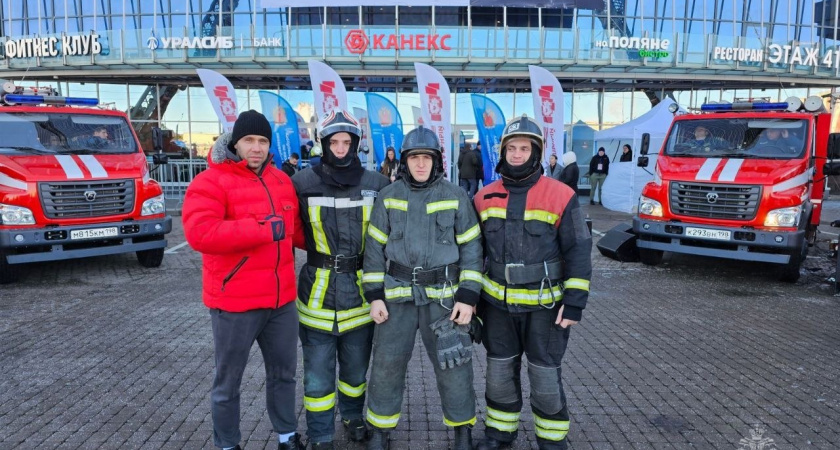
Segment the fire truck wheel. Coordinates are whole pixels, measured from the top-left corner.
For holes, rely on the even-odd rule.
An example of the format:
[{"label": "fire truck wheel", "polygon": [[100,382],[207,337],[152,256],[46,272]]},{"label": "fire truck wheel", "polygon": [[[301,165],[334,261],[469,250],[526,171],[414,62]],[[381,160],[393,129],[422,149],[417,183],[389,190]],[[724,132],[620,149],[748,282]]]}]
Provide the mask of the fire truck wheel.
[{"label": "fire truck wheel", "polygon": [[13,282],[17,280],[17,271],[15,266],[7,263],[6,257],[2,251],[0,251],[0,284],[8,284]]},{"label": "fire truck wheel", "polygon": [[787,264],[783,265],[779,268],[779,279],[784,282],[791,283],[798,281],[800,274],[801,263],[806,259],[808,251],[808,242],[806,238],[803,242],[802,248],[798,254],[792,255],[790,260]]},{"label": "fire truck wheel", "polygon": [[643,264],[651,266],[655,266],[661,263],[662,259],[663,259],[664,251],[641,248],[638,248],[640,260]]},{"label": "fire truck wheel", "polygon": [[137,258],[141,266],[149,268],[155,268],[160,266],[162,262],[164,255],[164,248],[154,249],[139,251],[136,252]]}]

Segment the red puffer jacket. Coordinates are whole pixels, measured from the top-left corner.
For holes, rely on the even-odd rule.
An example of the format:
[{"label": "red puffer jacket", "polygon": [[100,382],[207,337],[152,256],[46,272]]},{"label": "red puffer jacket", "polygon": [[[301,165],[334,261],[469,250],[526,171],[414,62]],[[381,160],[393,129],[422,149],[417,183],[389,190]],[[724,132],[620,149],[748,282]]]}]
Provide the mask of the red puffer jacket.
[{"label": "red puffer jacket", "polygon": [[[183,221],[186,238],[192,248],[203,254],[203,299],[206,306],[230,312],[238,312],[266,308],[277,308],[296,299],[295,267],[292,245],[303,246],[303,235],[296,194],[290,178],[269,161],[259,175],[248,169],[246,161],[236,162],[229,158],[226,149],[230,134],[219,137],[209,157],[209,167],[190,183],[183,205]],[[283,216],[287,238],[274,242],[271,227],[264,221],[270,215]]]}]

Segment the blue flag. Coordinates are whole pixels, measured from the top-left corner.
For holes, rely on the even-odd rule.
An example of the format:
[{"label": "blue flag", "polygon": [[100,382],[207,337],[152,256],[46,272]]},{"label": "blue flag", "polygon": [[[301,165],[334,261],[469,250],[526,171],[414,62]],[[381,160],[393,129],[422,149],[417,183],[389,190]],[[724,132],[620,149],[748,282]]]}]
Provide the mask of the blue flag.
[{"label": "blue flag", "polygon": [[279,168],[289,157],[293,152],[299,154],[301,144],[298,123],[298,117],[296,113],[285,99],[274,93],[267,91],[259,91],[259,95],[262,107],[262,112],[268,119],[271,124],[273,133],[270,151],[273,156],[275,165]]},{"label": "blue flag", "polygon": [[494,171],[499,161],[501,137],[506,123],[504,115],[498,105],[486,96],[475,94],[471,95],[479,138],[482,148],[482,160],[484,172],[484,186],[499,178],[499,174]]},{"label": "blue flag", "polygon": [[366,92],[365,96],[367,105],[368,117],[371,133],[370,139],[372,144],[376,163],[377,170],[384,159],[387,147],[393,147],[395,150],[395,156],[398,161],[400,157],[400,151],[403,139],[403,126],[401,117],[395,105],[386,98],[380,95]]}]

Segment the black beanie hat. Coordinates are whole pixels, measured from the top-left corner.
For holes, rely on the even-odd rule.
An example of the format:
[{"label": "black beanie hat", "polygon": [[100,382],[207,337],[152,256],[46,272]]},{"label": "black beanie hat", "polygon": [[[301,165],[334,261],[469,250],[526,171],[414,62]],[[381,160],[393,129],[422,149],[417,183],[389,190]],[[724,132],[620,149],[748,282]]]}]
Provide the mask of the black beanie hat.
[{"label": "black beanie hat", "polygon": [[250,135],[257,135],[265,137],[271,142],[272,138],[272,130],[270,124],[264,115],[254,110],[250,110],[241,113],[234,124],[231,136],[230,147],[232,148],[242,137]]}]

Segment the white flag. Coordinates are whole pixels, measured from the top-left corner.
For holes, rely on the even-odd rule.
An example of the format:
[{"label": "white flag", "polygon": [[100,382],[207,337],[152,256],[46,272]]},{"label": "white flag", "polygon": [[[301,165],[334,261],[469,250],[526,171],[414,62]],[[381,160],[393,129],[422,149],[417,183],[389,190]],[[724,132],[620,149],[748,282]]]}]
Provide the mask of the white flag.
[{"label": "white flag", "polygon": [[342,80],[338,74],[326,64],[316,61],[309,60],[308,64],[313,92],[315,97],[315,110],[319,121],[331,111],[335,109],[348,111],[348,104],[346,90]]},{"label": "white flag", "polygon": [[212,105],[219,119],[222,123],[225,132],[231,132],[237,117],[237,99],[235,90],[229,80],[221,74],[212,70],[204,69],[196,69],[199,77],[206,91]]},{"label": "white flag", "polygon": [[564,104],[562,87],[556,77],[547,70],[537,66],[529,65],[529,69],[535,114],[536,119],[543,128],[545,147],[543,154],[543,165],[548,167],[550,155],[556,155],[558,160],[562,160],[562,155],[564,151]]},{"label": "white flag", "polygon": [[442,75],[435,69],[425,64],[415,62],[415,67],[418,86],[418,91],[420,95],[423,126],[432,130],[438,137],[443,149],[443,162],[445,177],[449,180],[452,135],[451,126],[451,103],[449,87]]}]

